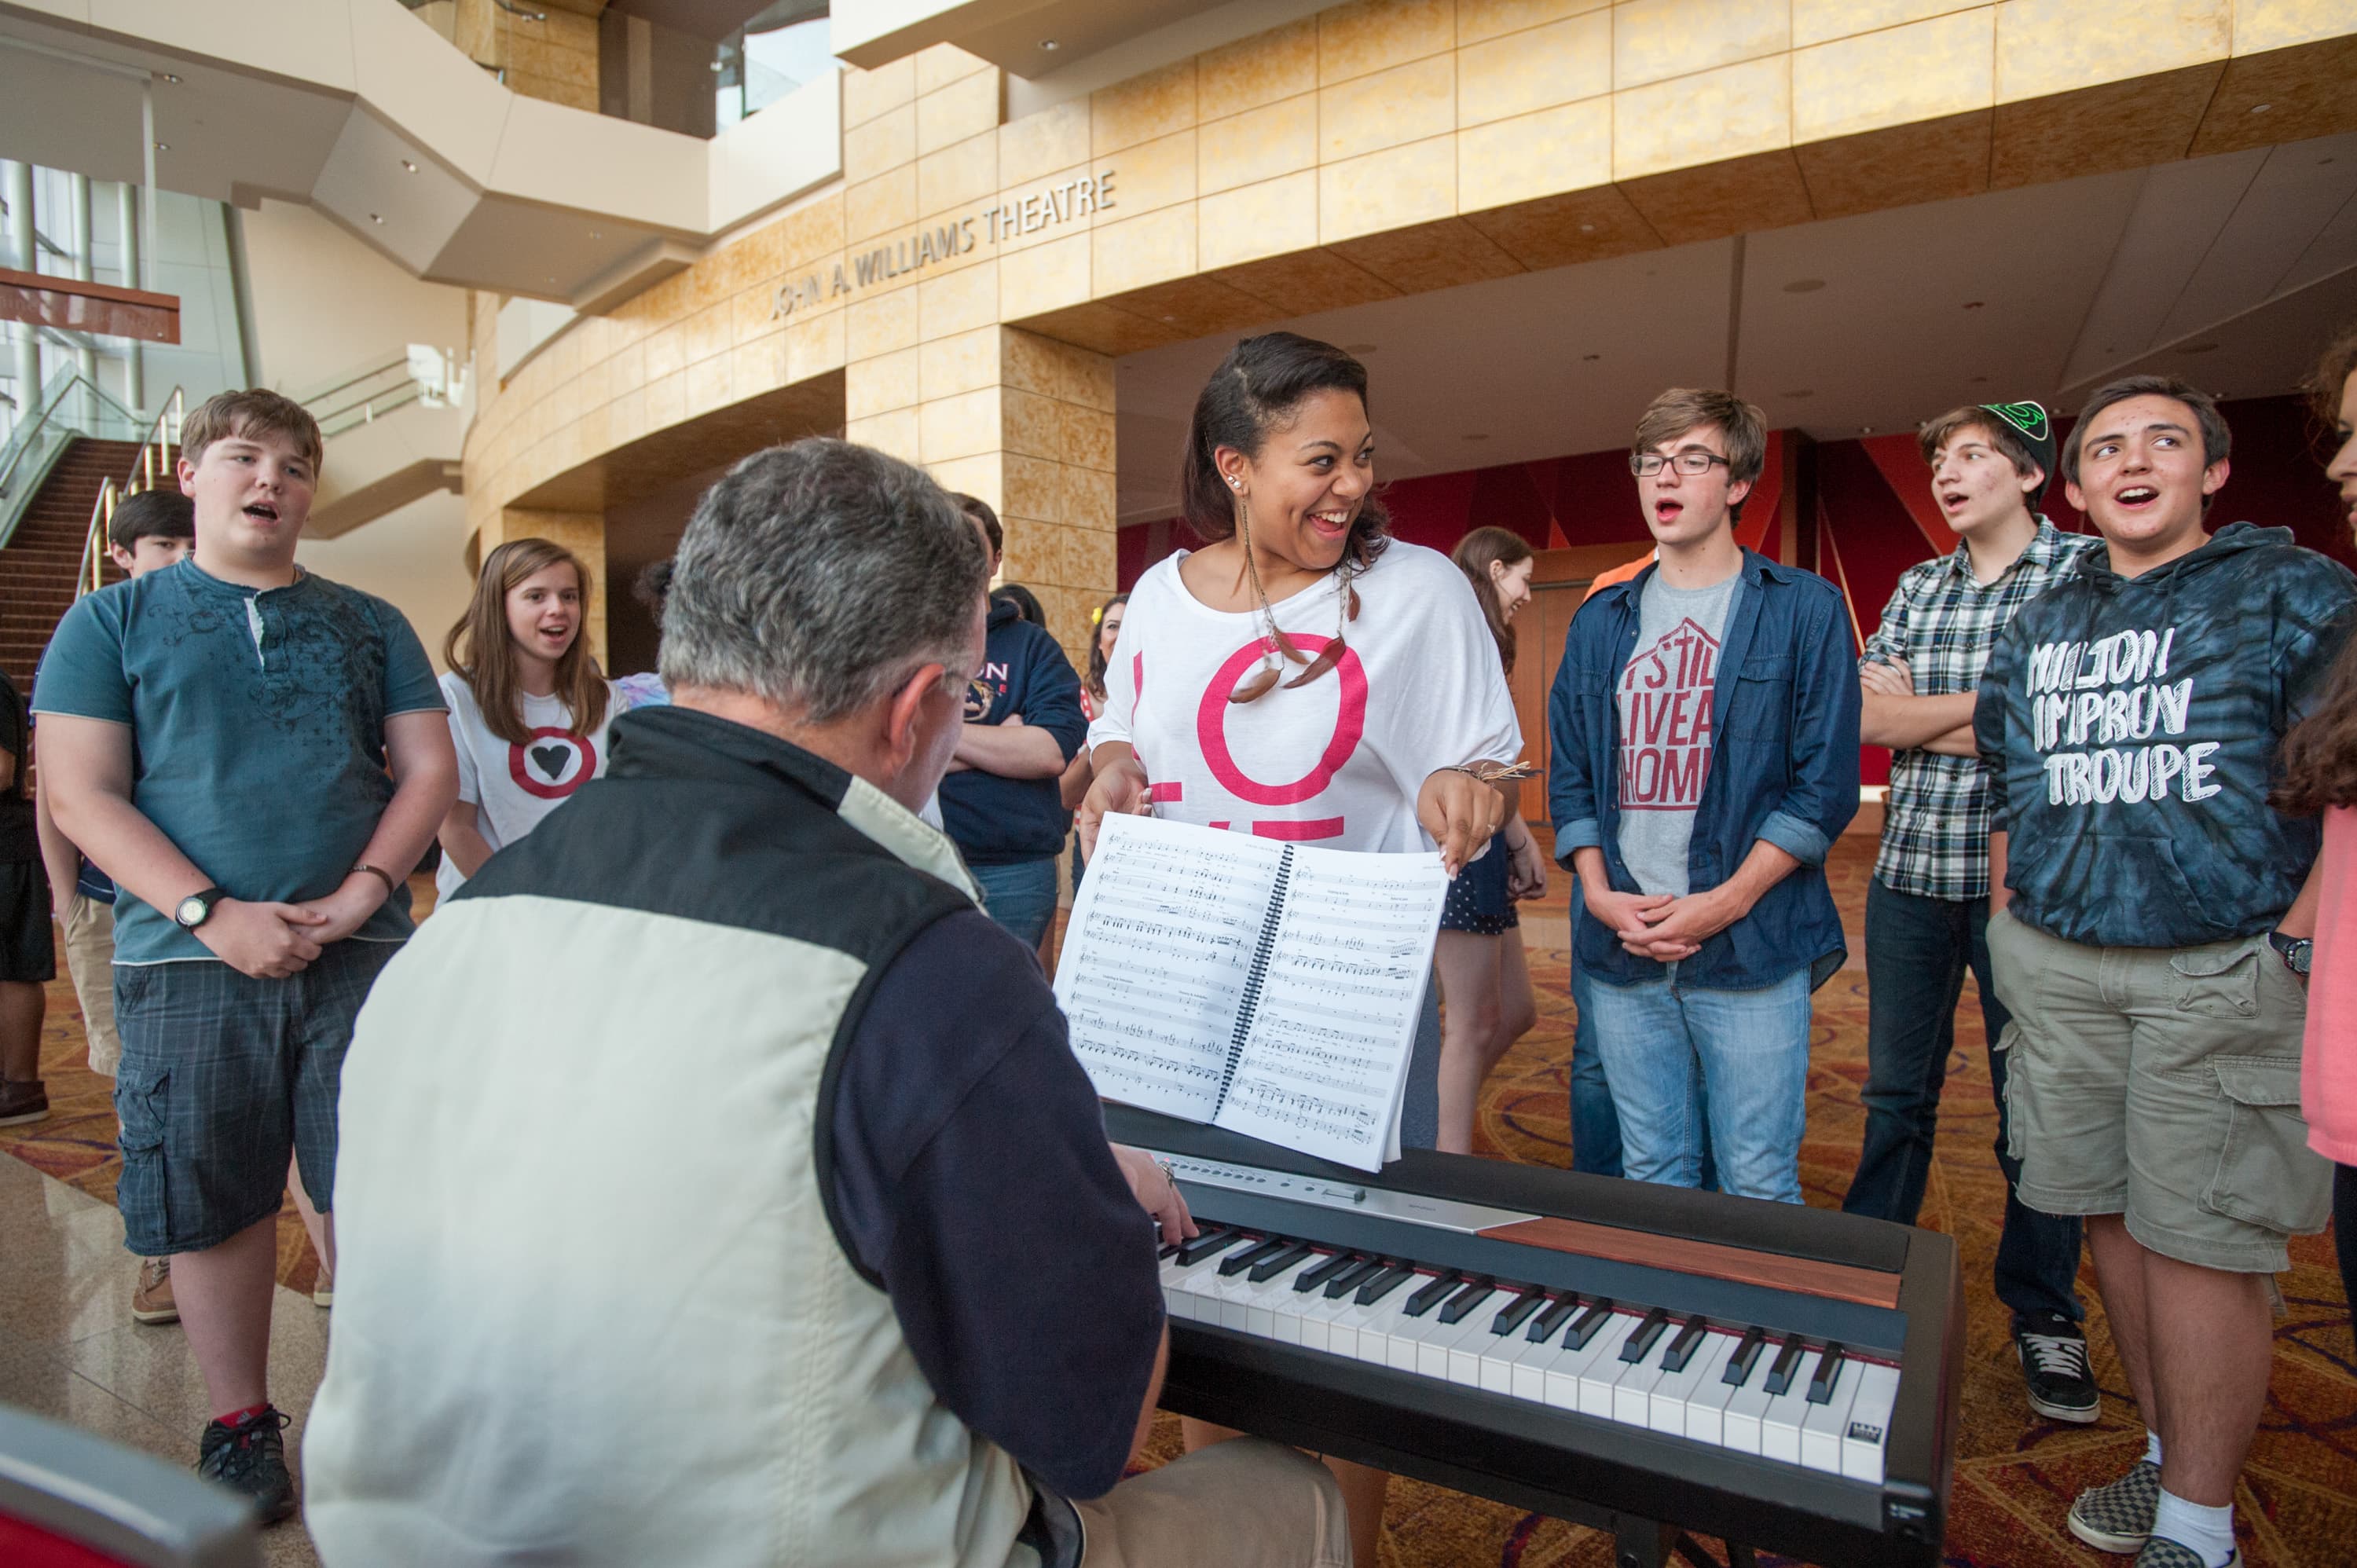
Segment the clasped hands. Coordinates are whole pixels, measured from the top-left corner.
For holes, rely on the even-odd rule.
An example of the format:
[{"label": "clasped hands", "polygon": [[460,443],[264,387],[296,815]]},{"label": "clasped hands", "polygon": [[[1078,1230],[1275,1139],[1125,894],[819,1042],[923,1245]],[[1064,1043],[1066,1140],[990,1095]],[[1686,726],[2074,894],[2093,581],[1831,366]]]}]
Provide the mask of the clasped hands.
[{"label": "clasped hands", "polygon": [[241,972],[255,978],[286,978],[307,967],[328,944],[350,937],[386,901],[390,892],[375,875],[355,871],[331,895],[300,903],[254,902],[222,897],[193,934],[209,950]]},{"label": "clasped hands", "polygon": [[1620,893],[1602,885],[1601,878],[1582,877],[1579,883],[1589,914],[1613,932],[1630,953],[1664,962],[1690,958],[1708,940],[1748,914],[1748,907],[1739,896],[1722,886],[1680,896]]}]

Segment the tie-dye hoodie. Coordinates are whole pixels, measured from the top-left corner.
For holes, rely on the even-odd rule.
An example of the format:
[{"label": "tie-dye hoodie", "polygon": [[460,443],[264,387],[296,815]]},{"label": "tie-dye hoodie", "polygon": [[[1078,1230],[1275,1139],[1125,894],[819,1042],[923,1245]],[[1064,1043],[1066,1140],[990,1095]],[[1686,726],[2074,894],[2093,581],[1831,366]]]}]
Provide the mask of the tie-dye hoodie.
[{"label": "tie-dye hoodie", "polygon": [[2292,543],[2291,532],[2239,522],[2221,529],[2197,551],[2130,579],[2114,573],[2105,550],[2088,552],[2073,573],[2019,611],[1993,651],[1978,692],[1975,734],[1988,771],[1992,828],[2007,832],[2007,880],[2013,916],[2054,936],[2084,945],[2179,948],[2269,930],[2297,896],[2319,846],[2318,819],[2283,817],[2268,804],[2284,735],[2312,705],[2357,606],[2357,578],[2338,564]]}]

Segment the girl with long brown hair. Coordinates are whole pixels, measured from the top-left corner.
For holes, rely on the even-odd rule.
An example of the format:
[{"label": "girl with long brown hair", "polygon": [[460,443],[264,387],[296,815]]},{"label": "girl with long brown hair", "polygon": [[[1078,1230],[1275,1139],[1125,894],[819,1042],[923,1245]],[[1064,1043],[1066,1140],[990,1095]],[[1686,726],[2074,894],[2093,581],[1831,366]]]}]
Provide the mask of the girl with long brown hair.
[{"label": "girl with long brown hair", "polygon": [[[1481,1083],[1501,1056],[1536,1023],[1536,1009],[1514,906],[1515,900],[1544,895],[1547,862],[1518,811],[1509,812],[1489,853],[1468,864],[1452,885],[1442,913],[1435,959],[1444,1008],[1438,1084],[1438,1148],[1445,1153],[1472,1154],[1474,1121]],[[1512,674],[1517,650],[1512,618],[1530,600],[1534,553],[1522,537],[1503,528],[1486,526],[1469,532],[1450,555],[1469,584],[1498,650],[1503,673]]]},{"label": "girl with long brown hair", "polygon": [[[2309,953],[2309,990],[2304,1033],[2302,1104],[2311,1149],[2335,1162],[2335,1225],[2345,1297],[2357,1303],[2357,636],[2352,636],[2337,660],[2315,711],[2287,736],[2276,804],[2287,812],[2324,812],[2322,846],[2300,905],[2314,899],[2314,931]],[[2335,435],[2326,477],[2338,484],[2343,521],[2357,536],[2357,327],[2352,327],[2327,352],[2310,386],[2316,413]]]},{"label": "girl with long brown hair", "polygon": [[460,790],[437,835],[444,853],[436,890],[447,897],[500,847],[522,837],[582,785],[605,771],[608,713],[616,708],[609,685],[581,637],[593,578],[572,552],[544,539],[528,538],[501,543],[484,559],[468,608],[448,631],[443,648],[448,671],[440,678],[459,765]]}]

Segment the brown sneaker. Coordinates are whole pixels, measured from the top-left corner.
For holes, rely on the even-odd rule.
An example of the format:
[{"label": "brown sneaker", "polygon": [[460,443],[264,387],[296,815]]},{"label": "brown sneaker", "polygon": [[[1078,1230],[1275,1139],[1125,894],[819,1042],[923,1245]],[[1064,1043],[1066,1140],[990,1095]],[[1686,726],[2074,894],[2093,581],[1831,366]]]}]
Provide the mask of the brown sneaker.
[{"label": "brown sneaker", "polygon": [[169,1273],[169,1257],[142,1258],[137,1283],[131,1300],[131,1316],[135,1322],[145,1325],[164,1325],[178,1322],[178,1316]]},{"label": "brown sneaker", "polygon": [[35,1079],[23,1081],[0,1080],[0,1127],[40,1122],[48,1117],[49,1108],[43,1080]]},{"label": "brown sneaker", "polygon": [[323,1261],[318,1266],[311,1294],[311,1298],[315,1305],[323,1308],[331,1308],[334,1301],[334,1285],[332,1274]]}]

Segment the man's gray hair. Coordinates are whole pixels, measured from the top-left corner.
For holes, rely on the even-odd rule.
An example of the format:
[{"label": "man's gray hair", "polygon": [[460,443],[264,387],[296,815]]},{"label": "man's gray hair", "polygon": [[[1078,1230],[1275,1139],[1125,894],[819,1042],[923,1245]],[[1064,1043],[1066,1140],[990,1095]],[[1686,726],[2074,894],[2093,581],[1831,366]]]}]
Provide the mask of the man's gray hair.
[{"label": "man's gray hair", "polygon": [[683,534],[663,613],[660,668],[666,685],[707,687],[755,694],[812,723],[829,723],[895,690],[923,664],[937,662],[960,678],[968,675],[975,612],[987,581],[986,559],[977,532],[945,492],[916,467],[841,440],[813,438],[748,456],[703,497]]}]

